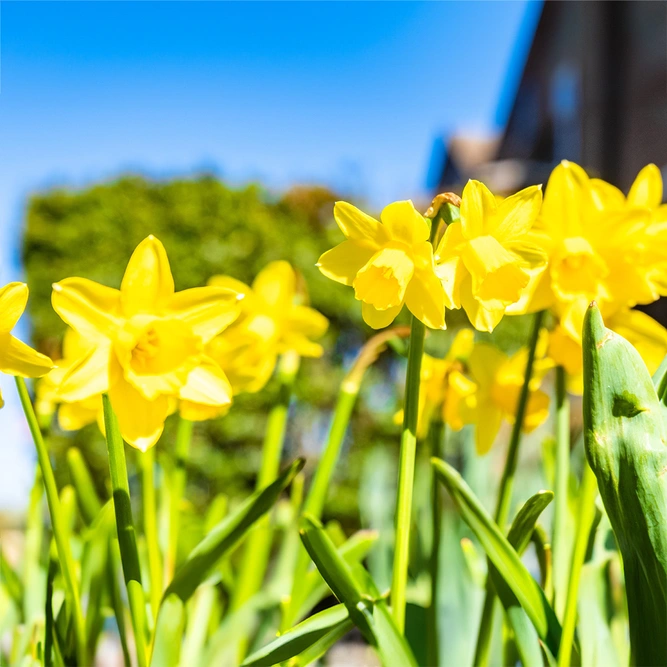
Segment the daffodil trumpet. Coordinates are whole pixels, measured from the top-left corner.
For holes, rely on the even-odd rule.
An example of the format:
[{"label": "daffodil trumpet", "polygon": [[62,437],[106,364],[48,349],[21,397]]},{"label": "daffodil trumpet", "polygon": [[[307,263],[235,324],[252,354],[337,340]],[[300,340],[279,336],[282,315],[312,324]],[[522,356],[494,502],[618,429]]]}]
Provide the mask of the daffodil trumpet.
[{"label": "daffodil trumpet", "polygon": [[[533,371],[541,328],[544,317],[544,311],[538,311],[534,316],[528,349],[524,378],[518,401],[507,454],[500,484],[494,519],[497,525],[504,531],[509,515],[523,427],[529,400],[531,382],[533,378]],[[492,587],[487,583],[486,590],[476,645],[474,663],[478,667],[485,667],[488,663],[491,637],[496,597]]]}]

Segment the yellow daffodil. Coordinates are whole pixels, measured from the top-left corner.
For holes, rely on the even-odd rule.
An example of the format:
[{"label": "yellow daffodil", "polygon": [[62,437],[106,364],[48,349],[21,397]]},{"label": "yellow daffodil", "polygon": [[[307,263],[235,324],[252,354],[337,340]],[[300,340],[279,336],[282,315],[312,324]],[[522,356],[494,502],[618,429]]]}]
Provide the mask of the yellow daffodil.
[{"label": "yellow daffodil", "polygon": [[362,302],[362,315],[366,323],[374,329],[386,327],[394,320],[405,304],[414,316],[433,329],[445,329],[445,293],[434,271],[433,249],[429,239],[430,230],[425,218],[415,209],[411,201],[398,201],[383,208],[380,222],[348,203],[337,202],[334,209],[334,217],[346,240],[320,257],[318,267],[323,274],[333,280],[354,288],[356,298]]},{"label": "yellow daffodil", "polygon": [[234,393],[259,391],[271,377],[279,355],[292,351],[302,357],[320,357],[323,353],[322,345],[313,341],[323,336],[328,327],[328,320],[316,310],[300,303],[305,295],[305,288],[297,284],[297,274],[287,261],[277,261],[269,264],[257,275],[251,287],[228,276],[214,276],[208,283],[213,286],[225,287],[242,294],[241,313],[237,321],[220,335],[211,340],[206,351],[224,370],[232,385]]},{"label": "yellow daffodil", "polygon": [[543,203],[540,186],[529,187],[510,197],[499,202],[482,183],[472,180],[464,188],[460,211],[460,221],[449,225],[436,250],[436,272],[442,281],[449,308],[464,308],[473,326],[480,331],[492,331],[502,318],[507,308],[519,300],[531,279],[543,271],[546,265],[546,255],[537,245],[529,240],[529,233]]},{"label": "yellow daffodil", "polygon": [[36,411],[41,419],[50,419],[57,410],[58,425],[65,431],[73,431],[78,430],[89,424],[97,422],[102,428],[103,424],[102,407],[102,394],[98,393],[76,401],[63,401],[59,393],[59,388],[70,369],[94,349],[96,345],[96,340],[95,336],[83,337],[69,327],[63,339],[62,358],[57,360],[56,367],[39,381],[36,392]]},{"label": "yellow daffodil", "polygon": [[[14,282],[0,288],[0,371],[7,374],[22,377],[41,377],[50,371],[53,366],[52,359],[38,352],[11,335],[12,330],[25,310],[29,292],[28,287],[24,283]],[[0,394],[0,407],[5,404]]]},{"label": "yellow daffodil", "polygon": [[165,249],[157,239],[151,236],[144,240],[132,254],[119,291],[82,278],[68,278],[54,285],[52,299],[53,307],[63,320],[84,337],[95,337],[95,347],[66,373],[58,390],[62,399],[72,403],[107,391],[117,416],[122,435],[127,442],[143,451],[154,445],[162,432],[165,420],[177,400],[219,408],[231,403],[231,387],[223,371],[204,351],[204,346],[239,315],[239,294],[227,288],[205,287],[176,292]]},{"label": "yellow daffodil", "polygon": [[[476,427],[476,448],[478,454],[483,455],[489,451],[497,435],[503,419],[513,424],[515,418],[519,397],[523,383],[528,351],[524,347],[512,356],[508,356],[496,347],[483,343],[475,345],[468,358],[467,363],[471,378],[477,386],[477,391],[464,399],[461,409],[462,418],[465,423],[473,423]],[[544,422],[548,416],[549,396],[538,388],[549,364],[543,363],[537,365],[530,386],[530,392],[524,422],[523,430],[528,433]],[[540,338],[538,358],[543,358],[543,350],[546,346],[546,338]]]},{"label": "yellow daffodil", "polygon": [[[419,400],[418,435],[424,439],[433,420],[439,412],[441,420],[454,430],[460,430],[464,425],[461,415],[461,402],[476,391],[476,385],[464,376],[464,363],[473,348],[474,340],[474,332],[470,329],[464,329],[458,332],[446,356],[441,359],[425,354],[422,361],[421,374],[421,386]],[[395,422],[401,423],[403,419],[403,411],[396,414]]]}]

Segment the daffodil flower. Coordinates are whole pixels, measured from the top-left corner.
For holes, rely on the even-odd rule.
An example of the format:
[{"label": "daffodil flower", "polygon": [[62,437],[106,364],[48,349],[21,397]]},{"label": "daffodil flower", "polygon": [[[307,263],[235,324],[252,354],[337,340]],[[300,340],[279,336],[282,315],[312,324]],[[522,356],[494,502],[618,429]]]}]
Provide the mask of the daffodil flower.
[{"label": "daffodil flower", "polygon": [[542,194],[539,186],[529,187],[510,197],[499,202],[482,183],[472,180],[464,187],[460,212],[460,221],[449,225],[436,250],[436,272],[443,284],[448,308],[464,308],[473,326],[480,331],[492,331],[500,321],[509,306],[519,301],[530,280],[545,269],[547,258],[539,246],[531,242],[528,235],[540,209]]},{"label": "daffodil flower", "polygon": [[398,201],[384,208],[378,221],[346,202],[337,202],[334,209],[334,217],[346,240],[320,257],[318,267],[323,274],[334,281],[353,287],[356,299],[362,302],[362,315],[366,323],[374,329],[386,327],[393,322],[405,304],[412,314],[432,329],[445,329],[445,296],[442,286],[435,273],[432,245],[429,240],[430,230],[425,218],[415,209],[411,201]]},{"label": "daffodil flower", "polygon": [[[0,371],[7,374],[22,377],[41,377],[50,371],[53,367],[53,363],[50,358],[36,351],[10,334],[12,330],[25,310],[29,292],[27,285],[19,282],[14,282],[0,288]],[[0,408],[5,404],[0,393]]]},{"label": "daffodil flower", "polygon": [[241,392],[257,392],[263,388],[273,373],[279,354],[293,352],[302,357],[320,357],[323,353],[323,347],[315,341],[324,335],[328,327],[328,319],[316,310],[300,303],[299,291],[304,292],[305,288],[298,289],[296,272],[287,261],[274,261],[259,272],[251,287],[229,276],[215,276],[209,281],[210,285],[229,288],[243,295],[241,314],[237,321],[220,335],[211,340],[207,348],[208,354],[223,368],[231,383],[235,394]]},{"label": "daffodil flower", "polygon": [[[466,398],[461,407],[462,420],[466,423],[475,424],[477,453],[481,455],[486,454],[491,448],[500,429],[503,420],[510,423],[514,422],[520,394],[523,383],[527,359],[527,350],[523,348],[512,356],[507,355],[494,346],[484,343],[480,343],[475,345],[468,358],[467,364],[471,379],[477,386],[477,391]],[[548,416],[549,396],[538,388],[549,365],[548,359],[536,366],[530,385],[530,392],[523,427],[524,432],[530,432],[544,422]],[[538,344],[539,350],[538,358],[544,359],[543,352],[548,341],[543,336]]]},{"label": "daffodil flower", "polygon": [[232,393],[228,379],[218,365],[205,354],[204,346],[239,315],[239,294],[225,287],[203,287],[176,292],[165,248],[152,236],[144,240],[132,254],[119,291],[82,278],[69,278],[53,285],[52,305],[63,320],[81,335],[95,337],[95,347],[66,373],[59,390],[62,400],[73,402],[107,391],[118,418],[121,433],[127,442],[143,451],[155,444],[162,432],[165,420],[178,399],[215,408],[230,405]]}]

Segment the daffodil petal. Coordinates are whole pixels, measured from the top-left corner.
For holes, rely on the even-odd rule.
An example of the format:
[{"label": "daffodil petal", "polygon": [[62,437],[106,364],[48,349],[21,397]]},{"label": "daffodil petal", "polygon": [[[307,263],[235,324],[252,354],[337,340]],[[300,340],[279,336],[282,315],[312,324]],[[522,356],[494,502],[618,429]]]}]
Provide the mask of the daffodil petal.
[{"label": "daffodil petal", "polygon": [[216,287],[210,286],[189,289],[174,293],[168,303],[168,312],[190,326],[193,334],[201,338],[202,342],[206,343],[237,319],[241,309],[241,301],[238,293],[225,287]]},{"label": "daffodil petal", "polygon": [[607,326],[630,342],[637,350],[644,360],[650,373],[653,374],[667,354],[667,330],[661,324],[645,313],[635,310],[624,310],[616,313],[611,317],[607,319]]},{"label": "daffodil petal", "polygon": [[406,252],[403,245],[398,243],[394,243],[381,248],[358,273],[353,283],[356,298],[381,310],[395,307],[403,303],[404,295],[409,283],[413,276],[415,268],[413,260]]},{"label": "daffodil petal", "polygon": [[288,261],[276,261],[270,263],[258,273],[251,287],[256,297],[269,307],[283,312],[293,306],[296,286],[296,273]]},{"label": "daffodil petal", "polygon": [[217,418],[223,416],[229,411],[230,405],[220,406],[216,406],[204,405],[187,401],[180,401],[179,408],[179,412],[182,418],[191,421],[205,421]]},{"label": "daffodil petal", "polygon": [[493,221],[497,210],[497,205],[495,197],[483,183],[475,180],[469,180],[463,191],[460,211],[461,217],[461,230],[464,237],[470,239],[489,233],[486,228],[488,223]]},{"label": "daffodil petal", "polygon": [[52,304],[54,309],[63,320],[82,335],[105,336],[110,338],[119,327],[120,291],[107,287],[83,278],[68,278],[53,285]]},{"label": "daffodil petal", "polygon": [[41,377],[50,371],[54,366],[52,360],[48,357],[38,352],[8,333],[0,333],[0,371],[11,375],[23,377]]},{"label": "daffodil petal", "polygon": [[645,207],[652,208],[657,207],[662,203],[663,189],[663,184],[661,172],[655,164],[649,164],[642,169],[639,173],[631,187],[627,199],[628,205],[635,207]]},{"label": "daffodil petal", "polygon": [[340,201],[334,205],[334,218],[344,235],[349,239],[370,241],[376,243],[382,243],[388,240],[387,233],[379,222],[356,207],[346,202]]},{"label": "daffodil petal", "polygon": [[324,351],[323,347],[318,343],[311,341],[303,334],[296,332],[288,332],[283,336],[282,340],[278,346],[278,350],[282,353],[292,351],[296,352],[299,356],[313,358],[317,358],[321,357]]},{"label": "daffodil petal", "polygon": [[247,296],[251,291],[251,287],[240,281],[230,276],[222,275],[214,275],[208,280],[207,285],[211,287],[215,287],[224,288],[242,295]]},{"label": "daffodil petal", "polygon": [[476,451],[479,456],[487,454],[491,449],[501,427],[503,415],[501,410],[491,405],[484,407],[483,413],[475,424],[475,433]]},{"label": "daffodil petal", "polygon": [[373,306],[364,302],[362,305],[362,315],[365,322],[374,329],[380,329],[389,326],[400,312],[403,304],[384,310],[378,310]]},{"label": "daffodil petal", "polygon": [[500,240],[507,241],[512,241],[520,238],[528,232],[537,218],[542,204],[542,195],[541,186],[533,186],[524,189],[517,193],[505,199],[498,205],[497,212],[488,226],[488,232]]},{"label": "daffodil petal", "polygon": [[97,407],[92,407],[88,401],[82,401],[71,403],[63,403],[59,406],[58,413],[58,424],[63,430],[70,431],[76,431],[81,429],[88,425],[96,422],[102,409],[102,399],[99,395]]},{"label": "daffodil petal", "polygon": [[347,240],[321,255],[317,265],[321,273],[334,281],[351,286],[358,272],[371,258],[375,253],[377,248],[368,243],[361,242],[356,240]]},{"label": "daffodil petal", "polygon": [[230,405],[232,401],[232,387],[227,377],[220,367],[211,358],[204,358],[201,364],[191,371],[184,386],[180,389],[179,397],[184,400],[199,404],[210,406],[224,407]]},{"label": "daffodil petal", "polygon": [[329,326],[329,322],[327,318],[316,310],[312,308],[304,306],[296,306],[291,311],[287,317],[287,329],[291,332],[298,333],[310,338],[319,338],[325,334]]},{"label": "daffodil petal", "polygon": [[563,160],[552,172],[549,178],[540,215],[541,222],[554,239],[559,239],[581,235],[584,224],[583,218],[586,211],[590,211],[593,205],[588,176],[583,169],[574,163]]},{"label": "daffodil petal", "polygon": [[137,246],[130,259],[121,284],[121,301],[124,314],[130,316],[140,313],[153,313],[165,307],[170,298],[174,293],[174,283],[167,255],[163,245],[157,238],[150,236]]},{"label": "daffodil petal", "polygon": [[381,214],[382,223],[392,240],[397,240],[405,243],[411,245],[428,240],[430,232],[428,225],[425,219],[415,208],[411,200],[393,202],[385,207]]},{"label": "daffodil petal", "polygon": [[110,343],[106,343],[92,349],[84,356],[73,363],[65,373],[58,387],[57,394],[60,401],[74,402],[83,400],[93,395],[104,393],[108,390],[109,382]]},{"label": "daffodil petal", "polygon": [[117,417],[120,431],[123,438],[128,444],[142,451],[145,451],[156,444],[162,433],[165,421],[170,412],[170,401],[166,395],[161,395],[154,400],[148,400],[135,388],[121,377],[109,387],[109,396],[112,406]]},{"label": "daffodil petal", "polygon": [[405,292],[405,302],[411,313],[431,329],[445,329],[445,292],[440,280],[433,271],[427,270],[416,271]]},{"label": "daffodil petal", "polygon": [[9,333],[16,324],[24,311],[28,300],[28,286],[24,283],[18,282],[14,282],[5,286],[0,289],[0,333]]}]

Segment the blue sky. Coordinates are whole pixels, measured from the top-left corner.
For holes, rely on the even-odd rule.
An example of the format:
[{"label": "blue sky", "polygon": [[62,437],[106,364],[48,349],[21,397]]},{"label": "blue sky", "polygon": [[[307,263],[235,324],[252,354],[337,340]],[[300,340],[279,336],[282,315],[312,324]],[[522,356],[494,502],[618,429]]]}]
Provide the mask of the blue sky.
[{"label": "blue sky", "polygon": [[[24,200],[31,191],[55,185],[79,186],[126,171],[141,171],[159,178],[213,168],[223,177],[238,183],[258,179],[271,188],[282,189],[295,182],[320,183],[367,200],[371,206],[423,194],[433,139],[456,129],[483,134],[502,126],[541,5],[522,0],[514,2],[330,2],[264,3],[2,2],[0,37],[0,281],[4,283],[21,275],[17,260]],[[2,473],[15,451],[0,450],[0,505],[6,502]],[[13,408],[11,385],[1,382],[9,404],[3,420]]]}]

